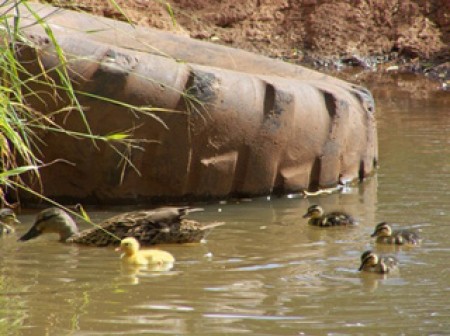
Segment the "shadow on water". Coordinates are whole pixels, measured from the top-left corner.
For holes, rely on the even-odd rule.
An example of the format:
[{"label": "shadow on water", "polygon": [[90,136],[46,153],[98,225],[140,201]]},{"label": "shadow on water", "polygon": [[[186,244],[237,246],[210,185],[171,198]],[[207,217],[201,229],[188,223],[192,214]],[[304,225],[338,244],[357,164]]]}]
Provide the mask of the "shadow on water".
[{"label": "shadow on water", "polygon": [[[184,246],[163,246],[177,258],[171,270],[123,269],[117,253],[111,248],[90,248],[60,244],[55,236],[47,235],[25,243],[16,242],[17,237],[25,232],[33,220],[34,213],[21,214],[22,225],[16,235],[1,238],[0,253],[0,333],[27,335],[112,335],[161,334],[198,335],[251,333],[261,335],[327,334],[443,334],[450,329],[448,301],[450,297],[448,258],[450,250],[447,239],[450,235],[450,120],[448,116],[448,100],[433,102],[402,97],[380,95],[377,99],[380,163],[379,173],[362,184],[346,187],[339,193],[304,198],[294,195],[287,197],[223,203],[206,206],[206,212],[193,214],[194,218],[203,221],[217,220],[226,222],[225,226],[216,228],[203,244]],[[375,246],[370,236],[376,223],[385,220],[403,226],[420,229],[425,242],[414,248],[398,248]],[[308,225],[302,216],[311,204],[320,204],[327,210],[346,210],[361,222],[357,227],[321,229]],[[394,255],[400,260],[400,274],[384,276],[357,272],[361,253],[368,249]],[[92,213],[93,219],[98,220],[117,214],[117,209]]]}]

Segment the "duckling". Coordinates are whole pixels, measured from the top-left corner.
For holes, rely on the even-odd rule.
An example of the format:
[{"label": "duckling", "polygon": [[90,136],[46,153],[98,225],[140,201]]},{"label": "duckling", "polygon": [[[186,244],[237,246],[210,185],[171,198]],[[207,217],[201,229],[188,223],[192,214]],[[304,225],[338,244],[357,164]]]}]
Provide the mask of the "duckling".
[{"label": "duckling", "polygon": [[363,271],[376,273],[381,274],[391,273],[398,270],[398,262],[396,258],[391,256],[382,256],[380,257],[375,253],[370,250],[364,252],[361,256],[361,264],[358,271]]},{"label": "duckling", "polygon": [[54,207],[43,210],[38,214],[32,227],[18,240],[27,241],[45,233],[58,233],[62,242],[81,244],[100,247],[111,245],[119,245],[120,240],[127,237],[135,237],[143,246],[166,243],[198,243],[208,235],[213,228],[225,224],[216,222],[207,224],[201,224],[196,221],[183,218],[187,214],[197,211],[201,211],[204,209],[194,209],[186,207],[167,207],[150,210],[129,212],[116,216],[106,220],[96,227],[80,232],[74,220],[62,209]]},{"label": "duckling", "polygon": [[376,240],[377,243],[403,245],[407,244],[412,245],[417,245],[421,243],[421,239],[417,233],[413,231],[404,229],[405,230],[397,230],[393,231],[390,225],[385,222],[381,222],[376,226],[374,231],[370,237],[377,237]]},{"label": "duckling", "polygon": [[128,265],[156,265],[161,266],[165,264],[172,264],[176,261],[173,255],[168,252],[161,250],[154,249],[146,250],[140,250],[140,245],[138,241],[133,237],[129,237],[122,240],[119,247],[115,250],[122,252],[121,258],[122,262]]},{"label": "duckling", "polygon": [[17,224],[21,224],[20,223],[16,217],[15,213],[10,209],[8,208],[4,208],[0,209],[0,236],[4,235],[5,234],[9,234],[15,232],[14,226],[13,225]]},{"label": "duckling", "polygon": [[327,227],[334,226],[353,225],[357,223],[355,219],[350,215],[346,213],[338,211],[328,212],[330,213],[325,213],[322,207],[318,205],[313,205],[308,208],[307,213],[302,218],[309,218],[308,223],[315,226]]}]

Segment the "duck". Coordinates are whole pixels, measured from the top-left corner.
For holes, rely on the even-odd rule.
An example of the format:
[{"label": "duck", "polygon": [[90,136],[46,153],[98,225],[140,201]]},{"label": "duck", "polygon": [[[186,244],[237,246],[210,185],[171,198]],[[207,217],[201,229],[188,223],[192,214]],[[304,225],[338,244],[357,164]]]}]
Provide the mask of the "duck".
[{"label": "duck", "polygon": [[175,259],[172,254],[166,251],[156,249],[140,250],[140,243],[133,237],[129,237],[121,240],[120,245],[115,251],[122,251],[121,258],[122,262],[127,265],[140,266],[152,266],[173,265]]},{"label": "duck", "polygon": [[198,211],[204,211],[200,208],[178,207],[164,207],[151,210],[136,211],[120,214],[106,220],[92,228],[80,232],[77,225],[70,215],[61,208],[53,207],[43,210],[38,214],[32,227],[18,241],[27,241],[46,233],[58,233],[61,242],[79,244],[98,247],[111,246],[118,246],[121,240],[128,237],[135,237],[141,245],[146,246],[157,244],[182,243],[200,243],[216,227],[225,224],[221,222],[203,224],[196,221],[184,218],[187,214]]},{"label": "duck", "polygon": [[357,224],[356,220],[350,215],[344,212],[339,211],[335,211],[327,213],[325,213],[322,207],[318,205],[311,205],[308,209],[306,214],[302,217],[309,219],[308,223],[315,226],[325,227],[338,226],[353,225]]},{"label": "duck", "polygon": [[16,224],[20,224],[20,223],[15,214],[10,208],[1,208],[0,211],[0,236],[12,233],[16,232],[15,231],[14,225]]},{"label": "duck", "polygon": [[361,256],[361,264],[358,271],[363,271],[381,274],[391,273],[398,270],[398,261],[395,257],[391,256],[379,256],[371,250],[366,250],[368,251],[363,252]]},{"label": "duck", "polygon": [[377,224],[374,231],[371,235],[371,237],[376,237],[376,242],[384,244],[407,245],[418,245],[421,243],[421,239],[419,235],[415,232],[411,230],[404,229],[400,230],[393,230],[389,224],[385,222],[380,222],[382,223]]}]

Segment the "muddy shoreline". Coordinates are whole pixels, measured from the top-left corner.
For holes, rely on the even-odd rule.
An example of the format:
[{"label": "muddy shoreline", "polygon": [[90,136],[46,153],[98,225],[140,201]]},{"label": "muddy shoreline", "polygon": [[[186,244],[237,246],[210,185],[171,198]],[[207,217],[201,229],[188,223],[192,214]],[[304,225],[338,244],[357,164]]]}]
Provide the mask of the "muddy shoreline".
[{"label": "muddy shoreline", "polygon": [[430,83],[430,89],[450,90],[450,2],[446,0],[421,1],[417,0],[379,0],[375,2],[366,0],[357,1],[351,0],[300,0],[248,1],[227,0],[219,2],[211,0],[175,0],[167,3],[150,0],[117,0],[120,10],[105,0],[76,0],[71,2],[56,0],[47,2],[56,6],[85,12],[173,32],[194,38],[233,47],[327,72],[332,72],[339,77],[349,80],[347,72],[377,73],[397,77],[406,74],[421,74],[439,84]]}]

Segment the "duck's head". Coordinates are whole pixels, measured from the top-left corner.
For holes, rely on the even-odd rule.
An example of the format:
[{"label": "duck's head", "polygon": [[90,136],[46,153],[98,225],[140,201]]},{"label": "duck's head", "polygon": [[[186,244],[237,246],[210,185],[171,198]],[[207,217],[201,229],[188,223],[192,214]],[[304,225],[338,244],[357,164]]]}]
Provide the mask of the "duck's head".
[{"label": "duck's head", "polygon": [[318,218],[322,216],[323,216],[324,212],[322,207],[318,205],[313,205],[308,208],[307,213],[303,215],[303,218]]},{"label": "duck's head", "polygon": [[136,253],[140,248],[140,245],[138,241],[133,237],[129,237],[121,240],[120,246],[116,249],[120,251],[126,255],[132,255]]},{"label": "duck's head", "polygon": [[378,237],[391,236],[392,234],[392,229],[390,225],[385,222],[381,222],[376,226],[374,231],[371,236],[372,237]]},{"label": "duck's head", "polygon": [[366,267],[370,267],[376,265],[378,262],[378,258],[377,254],[376,254],[370,250],[366,251],[361,255],[361,264],[359,268],[359,272],[360,271]]},{"label": "duck's head", "polygon": [[72,236],[78,233],[78,228],[76,224],[70,216],[63,210],[59,208],[49,208],[40,212],[37,216],[35,221],[33,225],[29,230],[29,231],[19,238],[19,241],[26,241],[37,237],[45,233],[56,233],[60,235],[60,240],[65,241]]},{"label": "duck's head", "polygon": [[20,224],[19,220],[17,219],[15,214],[11,209],[7,208],[3,208],[1,209],[0,210],[0,222],[5,224],[8,225]]}]

